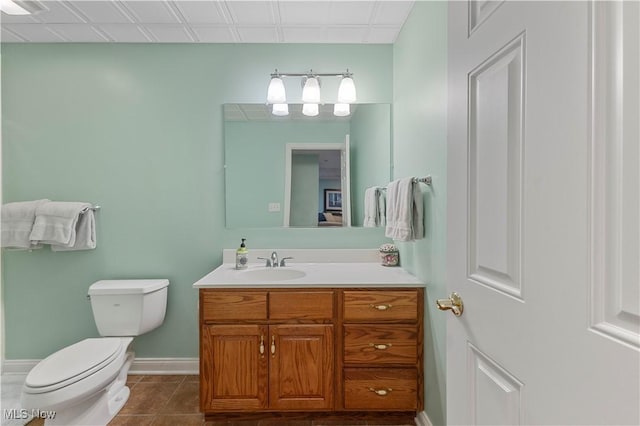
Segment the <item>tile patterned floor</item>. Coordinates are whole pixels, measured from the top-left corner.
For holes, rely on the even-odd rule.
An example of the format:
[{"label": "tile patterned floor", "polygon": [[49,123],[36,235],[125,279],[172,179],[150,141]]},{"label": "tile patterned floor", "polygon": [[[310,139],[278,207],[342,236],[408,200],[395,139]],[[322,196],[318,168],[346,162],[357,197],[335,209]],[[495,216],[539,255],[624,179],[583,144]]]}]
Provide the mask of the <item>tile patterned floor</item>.
[{"label": "tile patterned floor", "polygon": [[[347,422],[336,420],[319,420],[311,418],[307,420],[292,420],[288,421],[279,419],[255,421],[221,421],[205,422],[203,416],[199,411],[199,379],[197,375],[129,375],[127,384],[131,390],[131,394],[126,404],[108,426],[190,426],[194,425],[215,426],[333,426],[374,425],[401,426],[396,424],[357,421]],[[26,426],[43,426],[43,420],[35,419]],[[415,423],[403,423],[402,426],[413,425]]]}]

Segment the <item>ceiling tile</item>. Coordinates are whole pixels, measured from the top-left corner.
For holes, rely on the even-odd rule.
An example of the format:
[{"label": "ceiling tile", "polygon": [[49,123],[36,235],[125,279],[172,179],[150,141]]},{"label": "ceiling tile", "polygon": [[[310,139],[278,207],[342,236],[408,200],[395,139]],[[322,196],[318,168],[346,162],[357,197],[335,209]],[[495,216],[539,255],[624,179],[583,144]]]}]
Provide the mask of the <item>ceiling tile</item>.
[{"label": "ceiling tile", "polygon": [[149,38],[138,25],[128,24],[102,24],[99,28],[111,38],[115,42],[133,43],[138,42],[143,43],[152,41]]},{"label": "ceiling tile", "polygon": [[196,35],[200,42],[211,43],[232,43],[236,41],[230,28],[226,26],[191,26],[192,30]]},{"label": "ceiling tile", "polygon": [[374,8],[374,3],[365,1],[333,1],[330,8],[329,21],[333,24],[347,24],[351,25],[358,24],[369,24]]},{"label": "ceiling tile", "polygon": [[0,36],[0,41],[3,42],[22,42],[25,41],[21,38],[15,35],[11,32],[7,30],[6,26],[1,29]]},{"label": "ceiling tile", "polygon": [[109,40],[99,33],[89,24],[53,24],[48,27],[68,40],[72,40],[75,42],[108,42]]},{"label": "ceiling tile", "polygon": [[408,1],[389,0],[385,1],[379,1],[376,10],[375,15],[371,24],[377,24],[402,25],[408,16],[414,4],[414,1]]},{"label": "ceiling tile", "polygon": [[392,27],[374,26],[370,28],[368,36],[365,42],[372,44],[390,44],[394,43],[397,36],[401,29],[401,27]]},{"label": "ceiling tile", "polygon": [[367,26],[349,27],[345,26],[338,27],[327,27],[327,42],[332,43],[363,43],[365,40],[370,27]]},{"label": "ceiling tile", "polygon": [[[39,3],[46,9],[34,15],[34,19],[39,22],[48,23],[84,23],[87,21],[64,3],[60,2],[53,2],[52,1]],[[3,14],[3,22],[5,16]]]},{"label": "ceiling tile", "polygon": [[127,2],[122,2],[125,8],[133,14],[137,22],[146,24],[153,23],[180,23],[180,21],[167,2],[163,1],[125,1]]},{"label": "ceiling tile", "polygon": [[186,43],[195,42],[185,26],[177,25],[169,25],[165,24],[161,25],[157,24],[150,24],[143,27],[146,30],[160,43]]},{"label": "ceiling tile", "polygon": [[283,42],[288,43],[324,43],[327,39],[327,30],[323,27],[302,26],[300,27],[282,27],[283,37]]},{"label": "ceiling tile", "polygon": [[279,1],[279,8],[282,25],[314,24],[326,24],[329,14],[330,2],[326,1],[319,1],[315,2],[309,1]]},{"label": "ceiling tile", "polygon": [[239,34],[241,42],[250,43],[275,43],[279,42],[277,28],[274,26],[266,27],[255,26],[251,27],[235,27]]},{"label": "ceiling tile", "polygon": [[218,6],[217,1],[174,1],[174,4],[183,16],[187,23],[199,23],[220,24],[227,23],[224,15]]},{"label": "ceiling tile", "polygon": [[234,23],[242,25],[251,24],[276,24],[272,7],[273,3],[266,1],[227,1],[226,4]]},{"label": "ceiling tile", "polygon": [[37,24],[8,24],[6,28],[21,37],[30,42],[56,42],[65,41],[64,39],[51,31],[46,26]]},{"label": "ceiling tile", "polygon": [[132,23],[133,21],[126,13],[123,9],[119,8],[115,2],[109,1],[81,1],[77,0],[69,3],[85,16],[93,23]]}]

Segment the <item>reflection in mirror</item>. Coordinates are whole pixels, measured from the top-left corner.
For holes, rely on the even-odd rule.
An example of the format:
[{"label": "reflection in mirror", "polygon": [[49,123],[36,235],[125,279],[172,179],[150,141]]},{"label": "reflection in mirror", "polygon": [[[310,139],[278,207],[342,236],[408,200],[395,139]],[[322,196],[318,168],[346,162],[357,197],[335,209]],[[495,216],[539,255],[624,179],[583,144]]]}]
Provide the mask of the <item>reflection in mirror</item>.
[{"label": "reflection in mirror", "polygon": [[267,104],[224,104],[226,228],[274,227],[290,226],[311,227],[363,226],[364,192],[368,186],[386,185],[391,176],[390,104],[352,104],[351,116],[333,117],[333,105],[322,105],[318,117],[307,117],[301,114],[301,105],[289,105],[290,115],[284,116],[273,116]]}]

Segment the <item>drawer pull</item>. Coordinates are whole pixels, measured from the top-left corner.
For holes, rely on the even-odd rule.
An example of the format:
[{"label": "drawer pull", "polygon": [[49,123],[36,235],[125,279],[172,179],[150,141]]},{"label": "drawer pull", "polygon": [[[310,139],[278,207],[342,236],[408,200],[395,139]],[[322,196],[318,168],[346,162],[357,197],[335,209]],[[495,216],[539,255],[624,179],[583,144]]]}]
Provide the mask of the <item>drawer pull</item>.
[{"label": "drawer pull", "polygon": [[372,347],[377,350],[385,350],[391,347],[392,345],[391,343],[381,344],[369,343],[369,346]]},{"label": "drawer pull", "polygon": [[370,304],[370,307],[379,311],[384,311],[388,310],[392,308],[392,304],[380,304],[378,305]]},{"label": "drawer pull", "polygon": [[271,348],[270,346],[272,356],[275,357],[276,350],[275,337],[276,336],[272,335],[271,344]]},{"label": "drawer pull", "polygon": [[265,350],[264,339],[264,335],[262,335],[260,336],[259,353],[262,355],[264,355]]},{"label": "drawer pull", "polygon": [[369,388],[369,391],[373,392],[379,396],[387,396],[393,390],[390,388],[385,389],[383,388],[379,389]]}]

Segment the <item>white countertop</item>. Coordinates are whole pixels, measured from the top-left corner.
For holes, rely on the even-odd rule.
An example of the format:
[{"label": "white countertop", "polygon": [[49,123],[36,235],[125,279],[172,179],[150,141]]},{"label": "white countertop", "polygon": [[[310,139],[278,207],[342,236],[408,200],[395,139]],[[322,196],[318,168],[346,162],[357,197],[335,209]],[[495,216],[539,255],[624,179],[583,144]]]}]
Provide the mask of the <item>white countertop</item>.
[{"label": "white countertop", "polygon": [[[235,270],[235,263],[225,263],[194,283],[194,288],[254,288],[258,287],[273,288],[326,287],[425,287],[424,283],[400,267],[386,267],[374,262],[342,262],[338,263],[328,262],[308,263],[289,263],[286,267],[268,268],[263,265],[253,265],[245,270]],[[281,280],[277,278],[278,270],[285,273],[299,271],[305,275],[298,278]]]}]

